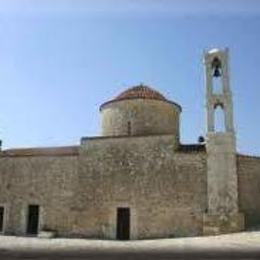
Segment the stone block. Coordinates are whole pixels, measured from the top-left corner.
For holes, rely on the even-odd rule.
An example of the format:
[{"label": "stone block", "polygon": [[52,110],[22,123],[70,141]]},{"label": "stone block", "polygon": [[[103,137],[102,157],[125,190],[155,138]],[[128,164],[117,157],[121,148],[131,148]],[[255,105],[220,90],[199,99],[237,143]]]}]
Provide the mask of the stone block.
[{"label": "stone block", "polygon": [[216,235],[228,233],[238,232],[244,230],[244,214],[242,213],[237,213],[235,214],[223,214],[219,215],[215,214],[204,214],[203,219],[203,235]]}]

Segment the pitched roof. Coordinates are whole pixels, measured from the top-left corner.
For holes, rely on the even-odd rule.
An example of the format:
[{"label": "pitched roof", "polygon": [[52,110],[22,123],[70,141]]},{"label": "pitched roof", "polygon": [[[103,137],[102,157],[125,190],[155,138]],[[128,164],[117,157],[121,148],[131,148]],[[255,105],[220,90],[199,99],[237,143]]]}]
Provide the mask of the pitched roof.
[{"label": "pitched roof", "polygon": [[9,149],[1,151],[0,152],[0,157],[17,157],[36,156],[65,156],[78,155],[78,146],[67,146],[63,147],[55,147],[35,148],[27,148],[13,149]]}]

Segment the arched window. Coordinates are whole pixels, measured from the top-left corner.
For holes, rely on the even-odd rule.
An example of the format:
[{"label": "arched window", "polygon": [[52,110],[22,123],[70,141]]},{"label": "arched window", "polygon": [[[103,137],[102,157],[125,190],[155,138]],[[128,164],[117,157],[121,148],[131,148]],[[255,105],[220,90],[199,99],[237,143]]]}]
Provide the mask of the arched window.
[{"label": "arched window", "polygon": [[215,107],[215,132],[225,132],[225,120],[224,109],[222,105],[220,104]]},{"label": "arched window", "polygon": [[211,67],[212,67],[212,79],[213,89],[213,93],[221,93],[223,92],[222,77],[222,67],[221,62],[217,57],[213,59]]}]

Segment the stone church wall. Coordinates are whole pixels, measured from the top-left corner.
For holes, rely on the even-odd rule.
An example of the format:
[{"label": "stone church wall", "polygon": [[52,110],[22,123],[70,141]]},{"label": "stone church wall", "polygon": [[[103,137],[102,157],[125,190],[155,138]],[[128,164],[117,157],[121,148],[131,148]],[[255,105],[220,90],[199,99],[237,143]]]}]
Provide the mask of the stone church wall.
[{"label": "stone church wall", "polygon": [[[56,230],[60,236],[76,236],[112,239],[116,238],[116,211],[118,207],[129,207],[131,212],[131,239],[201,235],[203,228],[202,217],[207,208],[206,155],[204,151],[199,151],[176,150],[172,135],[161,135],[161,136],[104,138],[106,137],[82,139],[79,156],[42,156],[0,157],[0,205],[4,205],[6,209],[5,230],[6,234],[15,234],[24,235],[26,230],[28,204],[36,204],[40,206],[40,229],[44,228]],[[239,192],[239,211],[245,213],[246,226],[249,227],[260,224],[260,205],[258,201],[260,194],[260,157],[237,155],[237,161]]]},{"label": "stone church wall", "polygon": [[0,158],[0,204],[5,206],[6,210],[5,229],[5,233],[22,235],[26,233],[28,204],[36,204],[40,206],[40,229],[45,228],[57,230],[66,235],[72,228],[73,217],[70,209],[73,205],[74,194],[73,192],[76,178],[77,164],[77,156],[46,156],[28,157],[4,157]]},{"label": "stone church wall", "polygon": [[260,205],[259,201],[260,195],[260,157],[246,156],[238,155],[238,173],[239,193],[240,211],[245,214],[245,221],[246,227],[252,227],[250,226],[260,225]]},{"label": "stone church wall", "polygon": [[78,188],[75,209],[76,222],[73,231],[76,235],[112,239],[116,238],[116,213],[117,207],[129,207],[131,212],[131,239],[184,236],[198,235],[202,233],[202,214],[206,209],[206,152],[178,152],[174,150],[174,138],[171,134],[160,136],[83,139],[79,157]]}]

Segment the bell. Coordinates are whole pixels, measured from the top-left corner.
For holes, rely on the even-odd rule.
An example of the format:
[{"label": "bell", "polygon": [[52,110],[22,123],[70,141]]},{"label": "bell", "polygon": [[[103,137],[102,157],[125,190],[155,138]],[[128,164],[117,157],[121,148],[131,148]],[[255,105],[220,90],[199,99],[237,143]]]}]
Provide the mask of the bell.
[{"label": "bell", "polygon": [[220,77],[221,76],[221,72],[219,67],[217,65],[214,69],[214,71],[213,76],[216,77]]}]

